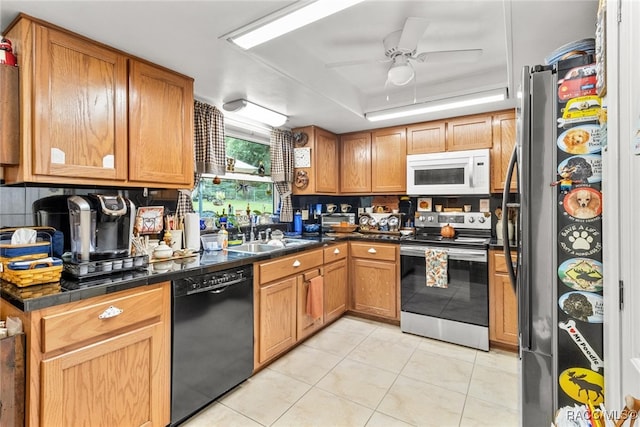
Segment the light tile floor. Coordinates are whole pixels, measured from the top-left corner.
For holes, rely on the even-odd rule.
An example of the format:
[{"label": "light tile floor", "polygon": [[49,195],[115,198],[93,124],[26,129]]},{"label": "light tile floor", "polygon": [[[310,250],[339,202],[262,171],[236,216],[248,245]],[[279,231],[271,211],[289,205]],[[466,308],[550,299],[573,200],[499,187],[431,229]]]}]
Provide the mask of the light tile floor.
[{"label": "light tile floor", "polygon": [[505,427],[518,426],[518,359],[516,354],[498,350],[485,352],[403,333],[398,327],[347,316],[338,320],[189,419],[183,426],[187,427],[222,426],[227,427],[262,426],[375,427],[414,426]]}]

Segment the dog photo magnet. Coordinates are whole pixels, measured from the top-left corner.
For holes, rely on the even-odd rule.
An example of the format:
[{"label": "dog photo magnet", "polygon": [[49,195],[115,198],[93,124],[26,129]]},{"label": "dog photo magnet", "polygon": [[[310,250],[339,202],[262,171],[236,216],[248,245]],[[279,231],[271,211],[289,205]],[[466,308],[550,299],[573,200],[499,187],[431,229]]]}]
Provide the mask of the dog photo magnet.
[{"label": "dog photo magnet", "polygon": [[570,258],[562,263],[558,269],[558,276],[564,285],[574,290],[592,292],[600,292],[603,288],[603,270],[602,263],[593,259],[583,258]]},{"label": "dog photo magnet", "polygon": [[566,159],[559,164],[558,169],[558,176],[565,170],[572,170],[571,178],[574,184],[590,184],[602,182],[602,158],[600,154],[587,154],[585,155],[573,156]]},{"label": "dog photo magnet", "polygon": [[602,296],[595,293],[579,291],[573,291],[561,295],[558,300],[558,304],[562,311],[572,318],[583,322],[594,323],[603,323],[604,315],[604,302]]},{"label": "dog photo magnet", "polygon": [[587,154],[596,153],[601,151],[600,133],[600,129],[599,125],[591,124],[585,124],[573,127],[561,133],[557,140],[558,147],[563,151],[570,154]]},{"label": "dog photo magnet", "polygon": [[597,190],[591,187],[576,187],[565,195],[563,201],[563,205],[565,212],[575,219],[588,221],[599,217],[602,211],[602,202],[601,193]]}]

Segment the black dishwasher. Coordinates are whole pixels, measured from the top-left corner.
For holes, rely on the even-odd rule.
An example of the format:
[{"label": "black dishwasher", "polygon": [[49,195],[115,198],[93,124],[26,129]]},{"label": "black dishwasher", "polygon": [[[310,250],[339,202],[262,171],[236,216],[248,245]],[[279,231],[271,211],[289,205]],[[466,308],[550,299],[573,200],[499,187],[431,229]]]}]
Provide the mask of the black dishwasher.
[{"label": "black dishwasher", "polygon": [[172,375],[171,398],[171,425],[177,425],[214,400],[251,376],[253,369],[253,279],[252,266],[243,266],[236,268],[177,280],[173,282],[172,314]]}]

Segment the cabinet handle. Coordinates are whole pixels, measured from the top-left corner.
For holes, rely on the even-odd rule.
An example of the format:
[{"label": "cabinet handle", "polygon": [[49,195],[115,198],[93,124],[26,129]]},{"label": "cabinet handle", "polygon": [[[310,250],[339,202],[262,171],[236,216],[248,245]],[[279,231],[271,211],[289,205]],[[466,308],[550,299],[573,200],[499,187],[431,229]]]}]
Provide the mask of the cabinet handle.
[{"label": "cabinet handle", "polygon": [[374,254],[377,253],[376,249],[374,248],[370,248],[369,250],[368,248],[368,253]]},{"label": "cabinet handle", "polygon": [[124,310],[116,307],[114,306],[110,306],[102,312],[98,317],[100,318],[98,319],[105,319],[113,317],[115,317],[121,314]]},{"label": "cabinet handle", "polygon": [[294,267],[299,267],[301,264],[299,260],[295,260],[292,265]]},{"label": "cabinet handle", "polygon": [[339,254],[340,252],[341,251],[337,248],[336,248],[333,253],[335,254]]}]

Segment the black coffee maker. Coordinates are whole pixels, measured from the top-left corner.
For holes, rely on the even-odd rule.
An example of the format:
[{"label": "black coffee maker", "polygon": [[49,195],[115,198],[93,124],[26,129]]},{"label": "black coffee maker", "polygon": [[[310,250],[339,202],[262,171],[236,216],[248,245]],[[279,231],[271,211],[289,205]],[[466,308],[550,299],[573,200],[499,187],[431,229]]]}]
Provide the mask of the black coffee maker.
[{"label": "black coffee maker", "polygon": [[128,199],[119,195],[90,194],[86,196],[75,196],[69,197],[68,202],[71,242],[71,250],[74,261],[79,262],[125,257],[129,256],[135,217],[135,205]]}]

